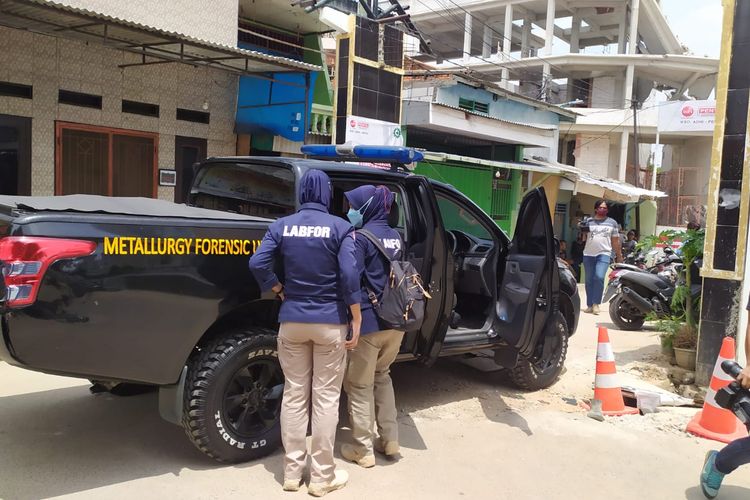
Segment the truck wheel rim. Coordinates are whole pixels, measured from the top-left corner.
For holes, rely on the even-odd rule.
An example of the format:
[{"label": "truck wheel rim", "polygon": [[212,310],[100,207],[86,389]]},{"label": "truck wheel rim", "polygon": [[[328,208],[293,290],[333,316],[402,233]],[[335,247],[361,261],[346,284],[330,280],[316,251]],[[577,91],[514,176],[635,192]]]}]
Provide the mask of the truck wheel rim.
[{"label": "truck wheel rim", "polygon": [[[557,365],[562,349],[562,342],[558,334],[556,335],[553,343],[550,347],[550,352],[545,356],[544,350],[542,345],[538,346],[533,358],[531,360],[533,365],[540,374],[552,369]],[[555,328],[558,329],[562,329],[563,327],[560,323],[556,323]],[[564,330],[560,334],[565,335]]]},{"label": "truck wheel rim", "polygon": [[270,360],[255,360],[236,371],[227,385],[224,394],[222,412],[228,425],[238,437],[251,437],[256,436],[274,427],[279,419],[284,380],[283,374],[277,364]]}]

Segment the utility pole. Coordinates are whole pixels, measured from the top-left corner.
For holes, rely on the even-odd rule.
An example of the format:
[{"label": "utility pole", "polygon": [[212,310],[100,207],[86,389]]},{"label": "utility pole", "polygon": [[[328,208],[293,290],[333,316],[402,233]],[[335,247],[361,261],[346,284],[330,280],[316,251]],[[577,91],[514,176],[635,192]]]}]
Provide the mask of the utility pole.
[{"label": "utility pole", "polygon": [[[634,169],[634,186],[639,188],[640,182],[639,178],[640,170],[639,147],[639,140],[637,124],[637,114],[640,107],[640,102],[636,99],[631,99],[631,108],[633,111],[633,147]],[[635,214],[636,216],[636,231],[639,237],[641,236],[640,225],[640,200],[636,206]]]},{"label": "utility pole", "polygon": [[639,174],[640,170],[639,159],[639,142],[638,138],[637,117],[638,108],[640,103],[635,99],[631,99],[631,108],[633,111],[633,132],[634,136],[633,143],[633,154],[635,170],[635,174],[634,183],[635,187],[639,187]]}]

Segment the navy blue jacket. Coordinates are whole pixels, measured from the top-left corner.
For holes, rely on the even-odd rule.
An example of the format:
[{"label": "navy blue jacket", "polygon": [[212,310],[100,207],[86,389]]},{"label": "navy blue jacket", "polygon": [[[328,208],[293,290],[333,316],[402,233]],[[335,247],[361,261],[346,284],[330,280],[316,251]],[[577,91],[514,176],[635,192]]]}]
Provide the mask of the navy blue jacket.
[{"label": "navy blue jacket", "polygon": [[[284,285],[285,299],[279,312],[279,322],[290,322],[328,324],[348,324],[347,306],[360,302],[360,279],[356,269],[354,229],[350,223],[328,213],[328,208],[331,198],[331,187],[329,178],[324,172],[317,170],[307,170],[300,182],[300,210],[295,214],[279,219],[271,224],[260,246],[249,262],[250,269],[263,291],[267,291],[280,282]],[[284,276],[278,277],[273,270],[277,262],[281,264]]]},{"label": "navy blue jacket", "polygon": [[[393,260],[401,257],[402,242],[399,233],[389,226],[387,219],[394,196],[387,187],[366,185],[344,193],[351,207],[358,211],[368,200],[372,198],[363,215],[363,228],[374,234],[383,244]],[[362,286],[362,319],[361,334],[371,333],[384,330],[379,324],[377,316],[368,297],[368,289],[376,293],[380,301],[389,275],[390,265],[371,241],[359,234],[356,239],[356,258]]]}]

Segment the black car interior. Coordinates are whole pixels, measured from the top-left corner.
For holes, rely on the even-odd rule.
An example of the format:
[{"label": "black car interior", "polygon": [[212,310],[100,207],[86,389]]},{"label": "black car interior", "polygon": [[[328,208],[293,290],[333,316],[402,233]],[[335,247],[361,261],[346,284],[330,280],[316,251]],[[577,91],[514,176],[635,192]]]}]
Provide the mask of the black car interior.
[{"label": "black car interior", "polygon": [[480,240],[459,230],[448,230],[449,240],[457,242],[451,250],[454,260],[454,315],[451,321],[451,329],[480,329],[484,327],[490,315],[491,305],[494,301],[495,275],[494,241],[490,240]]},{"label": "black car interior", "polygon": [[[330,213],[347,220],[347,214],[349,207],[344,193],[366,184],[365,182],[333,180],[333,192]],[[402,212],[399,208],[399,204],[402,203],[403,195],[400,188],[394,185],[383,184],[391,190],[395,195],[395,199],[392,205],[388,220],[389,225],[398,232],[405,243],[408,242],[408,237],[404,219]]]},{"label": "black car interior", "polygon": [[470,207],[463,205],[448,193],[435,190],[453,260],[453,280],[454,284],[453,305],[449,331],[446,337],[446,341],[467,331],[488,329],[493,319],[493,312],[496,299],[498,278],[497,273],[497,265],[499,250],[499,242],[495,240],[490,228],[485,225]]}]

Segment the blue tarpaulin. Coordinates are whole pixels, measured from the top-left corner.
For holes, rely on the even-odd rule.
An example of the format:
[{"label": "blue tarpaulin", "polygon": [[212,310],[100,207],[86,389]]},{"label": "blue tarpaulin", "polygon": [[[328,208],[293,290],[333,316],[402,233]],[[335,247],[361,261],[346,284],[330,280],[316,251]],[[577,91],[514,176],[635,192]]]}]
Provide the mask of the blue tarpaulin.
[{"label": "blue tarpaulin", "polygon": [[[247,76],[240,77],[236,118],[236,133],[265,133],[281,136],[292,141],[305,141],[306,116],[310,116],[317,73],[310,73],[309,82],[306,89],[305,73],[297,72],[283,72],[270,75],[275,81]],[[305,103],[305,94],[307,90],[308,96],[306,110]]]}]

